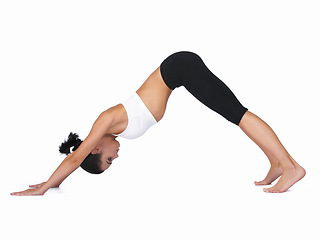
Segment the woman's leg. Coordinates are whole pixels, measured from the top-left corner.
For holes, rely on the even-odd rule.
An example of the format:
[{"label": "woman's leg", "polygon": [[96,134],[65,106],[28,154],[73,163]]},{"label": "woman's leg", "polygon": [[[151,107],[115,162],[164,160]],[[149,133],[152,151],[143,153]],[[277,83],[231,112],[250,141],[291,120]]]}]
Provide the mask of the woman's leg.
[{"label": "woman's leg", "polygon": [[304,169],[294,161],[282,145],[277,137],[270,127],[259,118],[247,110],[239,101],[230,89],[216,76],[209,70],[199,56],[190,52],[179,52],[173,54],[163,61],[160,68],[163,79],[169,88],[173,89],[182,85],[195,97],[201,102],[214,111],[218,113],[234,124],[239,125],[242,130],[260,147],[270,160],[271,168],[266,178],[260,182],[256,182],[256,184],[269,184],[282,175],[279,181],[274,187],[264,190],[268,192],[282,192],[288,189],[305,175]]},{"label": "woman's leg", "polygon": [[239,101],[227,85],[211,72],[197,54],[190,52],[179,52],[169,56],[169,57],[162,62],[160,68],[163,80],[164,80],[169,88],[173,89],[180,86],[184,86],[193,96],[205,105],[231,122],[238,125],[242,117],[247,110]]},{"label": "woman's leg", "polygon": [[293,185],[305,176],[305,171],[289,154],[283,146],[274,132],[265,122],[251,112],[247,111],[241,120],[239,126],[247,136],[255,142],[269,158],[271,164],[271,168],[266,178],[262,183],[270,183],[280,176],[282,173],[282,175],[277,184],[270,188],[265,188],[264,191],[267,192],[277,193],[286,191]]}]

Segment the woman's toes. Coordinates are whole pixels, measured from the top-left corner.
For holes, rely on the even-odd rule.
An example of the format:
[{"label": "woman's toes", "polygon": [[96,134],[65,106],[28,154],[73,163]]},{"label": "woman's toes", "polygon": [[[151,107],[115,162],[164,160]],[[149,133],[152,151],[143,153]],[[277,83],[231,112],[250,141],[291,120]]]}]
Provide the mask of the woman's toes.
[{"label": "woman's toes", "polygon": [[267,185],[271,184],[264,180],[262,181],[255,181],[254,184],[257,185]]},{"label": "woman's toes", "polygon": [[264,188],[263,191],[267,193],[273,193],[275,192],[271,189],[273,188]]}]

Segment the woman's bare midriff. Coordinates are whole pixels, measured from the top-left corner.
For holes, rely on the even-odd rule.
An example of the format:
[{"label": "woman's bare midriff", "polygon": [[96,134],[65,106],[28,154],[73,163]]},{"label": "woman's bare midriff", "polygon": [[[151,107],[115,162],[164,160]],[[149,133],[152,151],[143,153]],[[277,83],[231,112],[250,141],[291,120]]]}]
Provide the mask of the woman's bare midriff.
[{"label": "woman's bare midriff", "polygon": [[137,91],[137,93],[156,120],[158,122],[161,120],[164,115],[165,112],[168,99],[172,91],[171,89],[167,87],[167,86],[163,80],[160,71],[160,67],[158,67],[148,78],[144,83]]}]

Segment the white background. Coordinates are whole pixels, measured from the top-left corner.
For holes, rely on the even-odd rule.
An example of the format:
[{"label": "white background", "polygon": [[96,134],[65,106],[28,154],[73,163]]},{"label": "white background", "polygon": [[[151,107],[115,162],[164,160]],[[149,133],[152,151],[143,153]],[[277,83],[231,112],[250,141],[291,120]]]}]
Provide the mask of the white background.
[{"label": "white background", "polygon": [[[319,154],[319,68],[320,64],[319,9],[316,1],[225,1],[138,1],[0,1],[0,66],[1,142],[0,239],[58,239],[83,238],[92,239],[221,239],[319,239]],[[209,68],[229,86],[243,104],[271,125],[289,152],[307,171],[306,177],[284,194],[266,194],[252,183],[256,180],[263,180],[269,168],[268,161],[259,148],[236,127],[198,102],[183,88],[176,89],[169,100],[165,118],[137,140],[120,139],[121,146],[120,155],[111,168],[101,175],[89,175],[80,168],[66,180],[59,190],[50,190],[42,197],[12,197],[8,193],[26,189],[29,185],[47,180],[63,158],[58,152],[58,146],[72,130],[85,138],[95,120],[101,112],[125,99],[134,92],[168,55],[181,49],[198,53]]]}]

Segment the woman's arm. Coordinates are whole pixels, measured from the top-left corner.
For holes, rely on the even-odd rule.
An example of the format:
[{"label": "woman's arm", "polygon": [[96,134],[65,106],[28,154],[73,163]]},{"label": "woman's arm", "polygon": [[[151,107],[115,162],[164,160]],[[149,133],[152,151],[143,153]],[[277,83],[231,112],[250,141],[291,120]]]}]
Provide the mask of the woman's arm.
[{"label": "woman's arm", "polygon": [[100,141],[102,137],[106,134],[110,134],[109,130],[117,123],[117,108],[113,107],[102,113],[100,115],[93,125],[93,126],[89,134],[76,151],[68,155],[58,167],[48,180],[48,181],[39,187],[34,189],[29,189],[21,192],[11,193],[11,195],[21,196],[32,195],[42,195],[50,188],[59,186],[68,176],[80,166],[83,161]]}]

